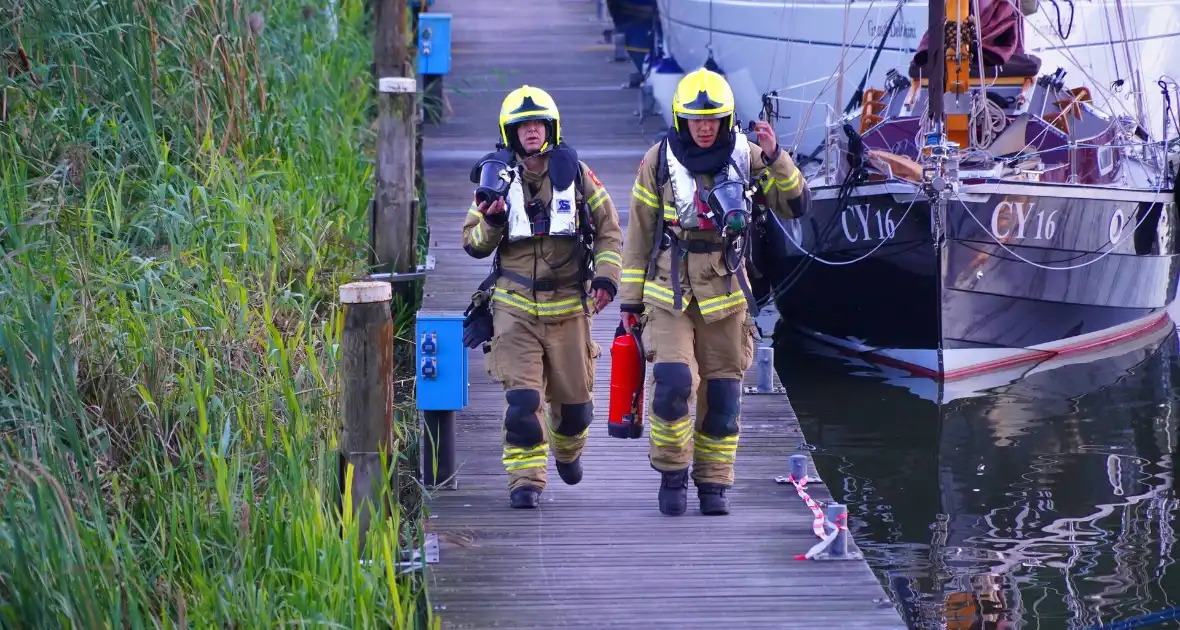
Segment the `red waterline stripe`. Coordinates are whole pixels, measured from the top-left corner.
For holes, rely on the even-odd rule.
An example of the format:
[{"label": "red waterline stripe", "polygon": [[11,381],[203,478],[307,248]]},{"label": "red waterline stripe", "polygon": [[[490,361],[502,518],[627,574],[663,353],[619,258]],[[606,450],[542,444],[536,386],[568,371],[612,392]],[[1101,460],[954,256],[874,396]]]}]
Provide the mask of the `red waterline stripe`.
[{"label": "red waterline stripe", "polygon": [[[943,380],[953,380],[970,376],[975,376],[1038,360],[1045,360],[1107,347],[1153,331],[1169,319],[1167,312],[1163,310],[1158,316],[1134,327],[1109,334],[1105,336],[1073,343],[1058,349],[1030,350],[1026,353],[961,368],[943,374]],[[873,351],[856,351],[828,342],[842,355],[864,357],[875,363],[906,370],[917,376],[938,379],[939,373],[935,370]]]}]

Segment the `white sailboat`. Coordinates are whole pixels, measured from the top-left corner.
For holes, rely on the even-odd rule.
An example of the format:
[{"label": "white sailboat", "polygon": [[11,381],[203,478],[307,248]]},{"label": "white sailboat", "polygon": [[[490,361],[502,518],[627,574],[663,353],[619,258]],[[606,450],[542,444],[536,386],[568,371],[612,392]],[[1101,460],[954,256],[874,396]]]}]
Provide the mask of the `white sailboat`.
[{"label": "white sailboat", "polygon": [[[1032,4],[1018,8],[1011,0],[949,0],[913,5],[897,0],[897,14],[870,2],[842,4],[710,0],[725,7],[724,23],[714,9],[712,29],[692,38],[679,19],[709,19],[708,0],[664,2],[664,60],[654,64],[649,80],[657,99],[659,83],[675,77],[677,50],[695,50],[727,75],[747,119],[770,117],[782,138],[797,129],[797,163],[811,155],[825,158],[821,170],[804,168],[812,194],[806,215],[787,222],[757,221],[762,237],[754,241],[755,266],[765,273],[751,281],[759,303],[775,302],[781,314],[803,334],[936,380],[958,380],[1080,353],[1150,333],[1166,322],[1165,308],[1176,298],[1180,250],[1180,219],[1174,198],[1175,152],[1166,150],[1176,136],[1175,81],[1145,74],[1138,52],[1148,42],[1135,32],[1175,21],[1175,2],[1133,5],[1130,0],[1091,5],[1090,11],[1112,9],[1117,13],[1098,34],[1081,7],[1072,24],[1044,33],[1045,12]],[[757,87],[780,73],[769,48],[759,49],[741,23],[782,35],[767,46],[798,46],[789,68],[801,68],[796,85],[811,100],[795,99]],[[892,35],[912,43],[913,55],[899,47],[873,67],[869,41],[856,34],[870,24],[885,45]],[[1162,5],[1169,13],[1158,20],[1139,21]],[[1150,111],[1160,111],[1156,134],[1151,133]],[[931,30],[928,55],[925,24],[940,24]],[[1056,48],[1034,46],[1057,38]],[[804,41],[804,24],[816,31]],[[928,13],[919,23],[916,8]]]},{"label": "white sailboat", "polygon": [[[710,59],[725,74],[734,91],[738,118],[755,120],[763,110],[763,94],[773,95],[781,143],[793,151],[809,154],[825,140],[825,124],[847,108],[859,88],[883,85],[888,70],[907,67],[928,25],[928,3],[921,0],[657,0],[663,54],[685,70],[702,66]],[[1036,0],[1020,0],[1026,16],[1023,49],[1041,59],[1044,70],[1065,69],[1068,83],[1092,85],[1097,107],[1147,119],[1149,134],[1158,138],[1162,131],[1163,112],[1154,78],[1174,72],[1180,65],[1180,0],[1106,0],[1084,3],[1067,0]],[[655,100],[669,118],[671,93],[679,76],[671,63],[663,73],[658,62],[648,79]]]}]

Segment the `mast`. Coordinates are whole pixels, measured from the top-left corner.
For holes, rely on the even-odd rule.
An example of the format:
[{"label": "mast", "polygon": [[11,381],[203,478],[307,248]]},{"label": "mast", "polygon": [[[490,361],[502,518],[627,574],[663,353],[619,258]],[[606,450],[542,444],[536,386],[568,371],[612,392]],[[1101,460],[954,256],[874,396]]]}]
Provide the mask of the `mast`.
[{"label": "mast", "polygon": [[[971,56],[971,44],[977,37],[974,21],[970,19],[969,0],[930,0],[928,7],[929,25],[927,72],[928,80],[928,110],[937,132],[941,135],[945,131],[948,140],[958,143],[961,148],[966,148],[968,141],[968,118],[969,104],[962,98],[968,93]],[[948,99],[954,103],[951,113],[946,111]],[[951,39],[949,47],[947,40],[948,34]],[[947,99],[948,95],[955,98]]]},{"label": "mast", "polygon": [[944,2],[949,0],[928,0],[928,30],[927,65],[926,74],[928,78],[928,99],[927,108],[935,130],[941,135],[943,128],[945,82],[943,53],[945,46],[944,34],[945,10]]}]

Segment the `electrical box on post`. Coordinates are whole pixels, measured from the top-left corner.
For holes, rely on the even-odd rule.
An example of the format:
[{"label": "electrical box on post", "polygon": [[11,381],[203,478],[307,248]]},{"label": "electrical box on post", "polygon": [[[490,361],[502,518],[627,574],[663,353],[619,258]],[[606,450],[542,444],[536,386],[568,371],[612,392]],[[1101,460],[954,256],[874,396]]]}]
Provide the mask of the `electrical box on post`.
[{"label": "electrical box on post", "polygon": [[418,21],[418,75],[444,75],[449,73],[451,65],[451,14],[427,12],[419,14]]},{"label": "electrical box on post", "polygon": [[417,410],[461,410],[466,407],[468,400],[468,354],[463,342],[463,312],[419,311],[416,319],[415,342],[416,390]]}]

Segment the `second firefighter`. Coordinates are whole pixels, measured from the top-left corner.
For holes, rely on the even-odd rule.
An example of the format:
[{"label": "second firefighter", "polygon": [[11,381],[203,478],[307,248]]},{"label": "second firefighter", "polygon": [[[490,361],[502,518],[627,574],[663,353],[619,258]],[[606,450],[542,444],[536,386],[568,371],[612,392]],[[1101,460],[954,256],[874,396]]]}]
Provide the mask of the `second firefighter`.
[{"label": "second firefighter", "polygon": [[[652,376],[649,437],[651,466],[662,474],[657,503],[662,514],[684,514],[690,466],[703,514],[728,514],[727,488],[732,487],[740,427],[739,422],[742,378],[752,361],[755,347],[752,301],[745,269],[747,234],[754,213],[750,198],[786,220],[802,213],[807,191],[801,174],[787,153],[778,146],[773,129],[764,121],[756,122],[757,144],[738,132],[734,120],[734,97],[724,77],[702,67],[681,79],[673,98],[674,123],[663,141],[645,153],[632,191],[620,295],[623,326],[628,330],[638,323]],[[691,418],[689,404],[696,397],[695,423]]]}]

